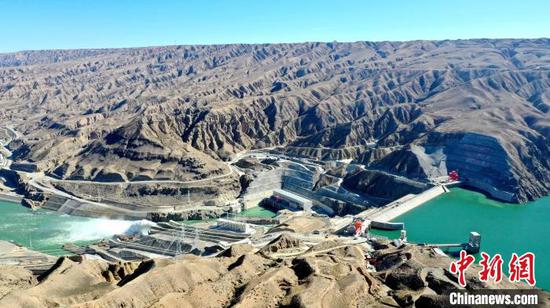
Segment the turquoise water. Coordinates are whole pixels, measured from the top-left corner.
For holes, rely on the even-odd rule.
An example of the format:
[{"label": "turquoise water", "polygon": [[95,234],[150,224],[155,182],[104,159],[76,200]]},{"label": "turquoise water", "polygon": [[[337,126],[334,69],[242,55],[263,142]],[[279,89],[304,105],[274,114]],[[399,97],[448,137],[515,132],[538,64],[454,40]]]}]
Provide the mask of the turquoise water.
[{"label": "turquoise water", "polygon": [[[87,245],[115,235],[124,233],[136,222],[132,221],[115,220],[62,215],[50,211],[42,210],[33,211],[18,204],[0,200],[0,240],[12,241],[20,245],[42,252],[57,256],[69,254],[61,248],[66,242],[78,245]],[[251,217],[274,217],[276,213],[260,207],[244,211],[236,216]],[[200,220],[184,222],[190,224],[201,222]]]},{"label": "turquoise water", "polygon": [[[270,218],[276,217],[277,213],[263,207],[258,206],[250,209],[244,210],[237,214],[230,214],[227,218],[233,219],[231,218],[246,217]],[[181,223],[188,225],[192,225],[200,223],[215,221],[216,218],[205,220],[191,220],[181,221]]]},{"label": "turquoise water", "polygon": [[[395,219],[394,221],[404,222],[407,231],[408,241],[422,243],[460,243],[467,242],[470,230],[480,232],[482,238],[481,250],[492,255],[500,253],[505,261],[504,272],[507,273],[507,264],[513,251],[519,254],[532,251],[536,256],[535,263],[537,286],[550,291],[550,196],[522,205],[508,204],[489,199],[483,194],[459,188],[453,188],[449,193],[442,195],[411,211]],[[373,233],[395,238],[399,237],[399,232],[375,231]]]},{"label": "turquoise water", "polygon": [[[550,227],[550,196],[522,205],[506,204],[486,198],[483,194],[457,188],[395,219],[395,221],[405,222],[409,241],[421,243],[449,243],[466,242],[470,231],[478,231],[482,237],[482,250],[492,255],[500,252],[507,263],[512,252],[520,254],[529,251],[535,253],[537,286],[550,290],[550,247],[548,239]],[[116,234],[124,233],[133,222],[60,215],[52,212],[40,210],[34,212],[17,204],[0,200],[0,240],[10,240],[29,248],[55,255],[62,255],[67,253],[61,248],[64,243],[88,244]],[[255,217],[274,217],[275,213],[266,209],[258,207],[242,212],[240,216]],[[399,232],[384,232],[375,230],[374,233],[394,238],[399,237]]]},{"label": "turquoise water", "polygon": [[18,204],[0,200],[0,240],[12,241],[20,245],[39,251],[53,255],[59,256],[68,254],[68,252],[62,249],[63,244],[68,243],[72,243],[78,245],[84,245],[92,243],[116,234],[124,233],[130,226],[134,222],[128,221],[91,218],[64,215],[60,215],[54,212],[43,210],[33,211]]},{"label": "turquoise water", "polygon": [[277,213],[263,207],[258,206],[250,209],[245,210],[238,214],[237,217],[254,217],[267,218],[271,218],[276,217]]}]

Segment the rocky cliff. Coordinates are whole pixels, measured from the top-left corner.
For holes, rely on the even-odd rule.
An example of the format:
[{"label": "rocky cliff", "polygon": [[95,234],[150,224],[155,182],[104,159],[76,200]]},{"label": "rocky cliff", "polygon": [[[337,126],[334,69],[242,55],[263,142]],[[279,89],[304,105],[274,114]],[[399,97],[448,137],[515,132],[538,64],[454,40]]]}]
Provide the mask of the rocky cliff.
[{"label": "rocky cliff", "polygon": [[550,39],[530,40],[480,40],[237,45],[175,46],[128,49],[36,51],[0,55],[0,118],[13,124],[24,136],[10,144],[16,160],[36,162],[39,169],[59,178],[90,179],[105,181],[143,179],[196,179],[225,173],[223,161],[244,149],[283,146],[289,153],[327,159],[353,159],[377,169],[411,178],[424,178],[445,174],[447,170],[457,169],[471,185],[504,200],[521,202],[548,195],[550,188],[549,136],[550,132]]}]

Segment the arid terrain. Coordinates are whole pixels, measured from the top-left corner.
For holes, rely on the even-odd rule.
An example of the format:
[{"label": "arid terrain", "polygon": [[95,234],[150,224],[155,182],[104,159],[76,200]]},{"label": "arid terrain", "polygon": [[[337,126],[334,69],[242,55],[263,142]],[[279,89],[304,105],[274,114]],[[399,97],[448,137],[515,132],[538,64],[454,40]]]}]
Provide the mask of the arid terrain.
[{"label": "arid terrain", "polygon": [[[436,253],[430,248],[408,245],[397,247],[386,241],[375,242],[376,250],[367,249],[363,245],[346,243],[339,240],[329,239],[305,250],[303,242],[291,234],[284,233],[258,250],[249,244],[236,244],[212,258],[200,257],[189,255],[173,259],[162,259],[139,262],[111,263],[79,257],[60,258],[51,269],[37,278],[24,268],[4,265],[0,266],[0,306],[13,307],[260,307],[413,307],[443,307],[449,303],[445,292],[461,289],[470,292],[482,289],[499,289],[514,288],[527,289],[526,285],[514,284],[504,281],[499,284],[480,282],[477,275],[478,267],[472,267],[466,273],[467,284],[466,289],[460,287],[455,276],[447,270],[451,259]],[[550,297],[546,292],[540,291],[539,302],[543,308],[549,303]]]},{"label": "arid terrain", "polygon": [[54,178],[103,181],[171,180],[186,181],[224,175],[230,172],[225,162],[243,150],[282,146],[288,154],[328,160],[352,159],[369,167],[362,172],[347,175],[343,185],[351,190],[372,194],[385,194],[378,183],[393,183],[383,179],[385,173],[423,180],[444,175],[456,169],[468,185],[487,192],[496,198],[512,202],[522,202],[548,195],[550,190],[550,116],[550,40],[481,40],[278,44],[248,45],[175,46],[123,49],[32,51],[0,55],[0,119],[21,134],[8,145],[16,164],[43,172]]}]

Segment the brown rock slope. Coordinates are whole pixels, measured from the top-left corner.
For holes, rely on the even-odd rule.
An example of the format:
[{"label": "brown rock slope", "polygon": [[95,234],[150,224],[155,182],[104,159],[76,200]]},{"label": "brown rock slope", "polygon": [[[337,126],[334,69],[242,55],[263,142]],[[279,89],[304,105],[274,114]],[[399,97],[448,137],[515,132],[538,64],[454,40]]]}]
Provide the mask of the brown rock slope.
[{"label": "brown rock slope", "polygon": [[[446,271],[451,260],[447,257],[438,256],[429,250],[413,246],[398,248],[388,245],[386,249],[379,250],[369,259],[361,246],[344,245],[336,241],[327,241],[298,254],[296,250],[301,243],[286,234],[255,254],[251,245],[237,245],[215,258],[187,256],[173,260],[157,260],[140,263],[113,264],[109,265],[102,261],[98,261],[62,258],[49,273],[40,278],[41,282],[33,286],[19,285],[0,300],[0,306],[23,307],[65,306],[80,307],[290,307],[392,307],[412,305],[416,302],[437,302],[442,300],[444,292],[458,288],[455,277]],[[519,287],[525,287],[504,282],[498,285],[488,285],[477,280],[477,271],[468,272],[468,290]],[[375,273],[368,270],[368,262],[372,262],[379,270]],[[544,293],[539,300],[548,302],[548,294]]]},{"label": "brown rock slope", "polygon": [[32,272],[21,267],[12,266],[8,265],[0,265],[0,298],[4,297],[7,294],[14,290],[21,289],[26,289],[32,287],[36,282],[36,278],[32,274]]},{"label": "brown rock slope", "polygon": [[11,145],[17,159],[37,162],[41,170],[63,178],[110,180],[130,179],[192,179],[223,173],[219,160],[244,149],[284,145],[290,153],[329,159],[355,158],[376,168],[410,177],[423,178],[456,169],[474,186],[508,201],[524,201],[547,195],[550,189],[549,135],[550,85],[550,41],[546,39],[531,40],[484,40],[234,45],[153,47],[149,48],[23,52],[0,55],[0,117],[16,126],[26,136]]}]

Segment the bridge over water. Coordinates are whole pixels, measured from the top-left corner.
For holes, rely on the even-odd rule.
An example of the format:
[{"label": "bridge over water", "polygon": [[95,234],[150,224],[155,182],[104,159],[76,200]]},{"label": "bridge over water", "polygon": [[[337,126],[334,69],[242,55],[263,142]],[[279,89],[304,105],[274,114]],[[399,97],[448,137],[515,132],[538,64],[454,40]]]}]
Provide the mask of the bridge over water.
[{"label": "bridge over water", "polygon": [[425,246],[436,248],[438,248],[448,250],[452,248],[460,248],[465,250],[470,254],[474,254],[479,253],[481,244],[481,235],[477,232],[470,232],[469,239],[467,243],[462,243],[440,244],[425,244]]}]

